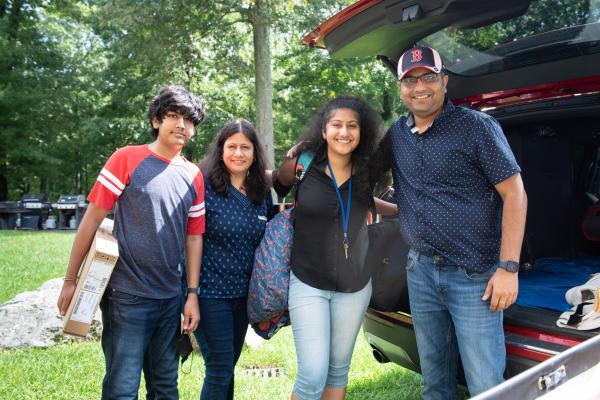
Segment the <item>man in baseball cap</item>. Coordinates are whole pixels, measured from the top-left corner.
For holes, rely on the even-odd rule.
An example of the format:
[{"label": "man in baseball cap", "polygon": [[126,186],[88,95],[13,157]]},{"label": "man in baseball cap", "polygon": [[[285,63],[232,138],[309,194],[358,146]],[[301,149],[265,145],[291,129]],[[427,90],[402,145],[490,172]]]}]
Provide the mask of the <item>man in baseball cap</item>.
[{"label": "man in baseball cap", "polygon": [[457,399],[458,356],[462,362],[470,395],[474,396],[502,382],[506,359],[502,312],[513,304],[517,296],[519,260],[526,215],[526,199],[519,167],[498,122],[483,112],[454,106],[446,97],[449,75],[445,73],[442,59],[437,51],[428,47],[415,47],[404,51],[398,62],[398,86],[401,98],[409,113],[394,121],[371,159],[370,171],[374,182],[388,169],[392,169],[401,234],[410,249],[406,265],[410,308],[418,349],[424,385],[422,397],[426,400]]},{"label": "man in baseball cap", "polygon": [[433,122],[443,111],[446,100],[446,86],[449,78],[443,71],[443,63],[440,54],[435,50],[429,47],[416,47],[408,50],[400,57],[398,64],[398,86],[402,102],[410,110],[413,124],[413,128],[424,134]]}]

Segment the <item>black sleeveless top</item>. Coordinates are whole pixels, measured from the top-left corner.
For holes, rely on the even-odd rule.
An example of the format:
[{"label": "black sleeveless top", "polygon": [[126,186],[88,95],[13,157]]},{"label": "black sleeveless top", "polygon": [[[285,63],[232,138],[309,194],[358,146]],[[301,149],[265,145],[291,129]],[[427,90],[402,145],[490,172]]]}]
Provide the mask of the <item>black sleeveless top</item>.
[{"label": "black sleeveless top", "polygon": [[[291,267],[295,276],[303,282],[318,289],[349,293],[358,291],[364,287],[370,279],[371,273],[367,268],[365,262],[368,246],[367,214],[369,207],[368,199],[361,195],[358,186],[353,182],[348,232],[348,256],[346,260],[343,243],[343,225],[340,205],[332,179],[324,173],[328,164],[324,161],[312,164],[297,189],[296,205],[294,211],[294,239],[291,257]],[[349,182],[341,184],[340,191],[345,207],[347,203]]]}]

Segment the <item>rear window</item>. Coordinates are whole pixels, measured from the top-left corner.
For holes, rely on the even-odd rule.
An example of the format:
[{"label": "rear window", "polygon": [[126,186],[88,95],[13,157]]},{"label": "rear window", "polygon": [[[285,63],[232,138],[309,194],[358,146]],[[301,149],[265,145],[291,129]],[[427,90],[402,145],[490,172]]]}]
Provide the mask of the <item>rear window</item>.
[{"label": "rear window", "polygon": [[446,68],[453,73],[470,76],[486,74],[564,58],[576,57],[581,55],[600,52],[600,0],[539,0],[532,2],[527,12],[516,18],[473,29],[452,26],[429,36],[422,40],[419,44],[433,47],[439,50],[446,64]]}]

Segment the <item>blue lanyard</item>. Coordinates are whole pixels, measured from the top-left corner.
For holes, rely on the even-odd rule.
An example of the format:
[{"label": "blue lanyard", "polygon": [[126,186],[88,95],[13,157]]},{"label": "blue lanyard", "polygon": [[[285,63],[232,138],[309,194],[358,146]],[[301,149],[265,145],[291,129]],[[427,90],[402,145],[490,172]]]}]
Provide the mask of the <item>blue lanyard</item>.
[{"label": "blue lanyard", "polygon": [[348,238],[348,230],[349,218],[351,206],[352,184],[352,175],[350,175],[349,182],[348,197],[347,202],[347,206],[348,207],[344,208],[343,200],[338,186],[331,166],[328,161],[328,166],[331,176],[337,195],[341,210],[343,225],[344,236],[343,243],[346,259],[348,258],[348,249],[349,245]]}]

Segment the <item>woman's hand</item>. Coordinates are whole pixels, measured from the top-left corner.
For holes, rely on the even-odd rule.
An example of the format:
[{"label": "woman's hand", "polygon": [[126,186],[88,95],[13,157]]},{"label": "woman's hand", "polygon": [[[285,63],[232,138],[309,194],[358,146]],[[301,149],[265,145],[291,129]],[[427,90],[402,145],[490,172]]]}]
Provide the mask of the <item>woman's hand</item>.
[{"label": "woman's hand", "polygon": [[397,214],[398,212],[397,205],[394,203],[389,202],[382,200],[378,198],[374,198],[376,212],[384,216],[392,216]]}]

